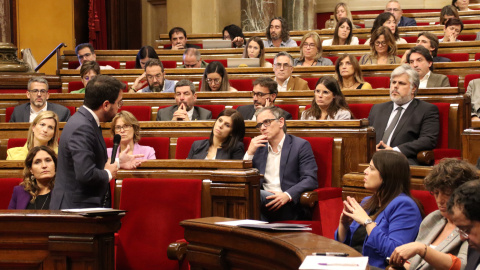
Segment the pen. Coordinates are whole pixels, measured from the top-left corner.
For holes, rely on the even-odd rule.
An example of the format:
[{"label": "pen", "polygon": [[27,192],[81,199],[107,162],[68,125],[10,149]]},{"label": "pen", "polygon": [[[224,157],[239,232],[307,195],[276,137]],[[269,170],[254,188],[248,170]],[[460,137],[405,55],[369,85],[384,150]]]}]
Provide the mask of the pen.
[{"label": "pen", "polygon": [[346,263],[318,263],[318,265],[327,266],[339,266],[352,267],[356,267],[360,266],[358,264]]},{"label": "pen", "polygon": [[335,256],[346,257],[350,255],[346,253],[336,252],[327,252],[323,253],[314,253],[311,255],[318,256]]}]

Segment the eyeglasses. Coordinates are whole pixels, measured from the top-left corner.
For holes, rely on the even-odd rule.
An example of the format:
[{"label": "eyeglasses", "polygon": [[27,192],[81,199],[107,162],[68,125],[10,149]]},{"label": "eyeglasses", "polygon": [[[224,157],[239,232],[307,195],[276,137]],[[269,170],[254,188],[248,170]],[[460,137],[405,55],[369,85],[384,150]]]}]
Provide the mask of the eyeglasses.
[{"label": "eyeglasses", "polygon": [[272,121],[279,120],[275,118],[273,119],[267,119],[260,123],[257,123],[255,127],[257,128],[255,129],[259,129],[263,126],[262,125],[266,127],[269,127],[271,125]]},{"label": "eyeglasses", "polygon": [[252,97],[261,97],[259,98],[266,96],[266,95],[270,95],[270,93],[256,92],[252,91],[251,94]]},{"label": "eyeglasses", "polygon": [[470,236],[469,235],[468,233],[470,229],[469,229],[465,231],[461,229],[459,229],[458,226],[455,230],[459,233],[459,235],[466,239]]},{"label": "eyeglasses", "polygon": [[276,62],[275,67],[281,69],[283,67],[284,69],[292,67],[293,66],[287,63],[277,63]]},{"label": "eyeglasses", "polygon": [[44,95],[49,92],[48,91],[48,90],[43,89],[39,90],[37,89],[33,89],[35,90],[28,90],[28,92],[35,94],[41,93],[39,94]]},{"label": "eyeglasses", "polygon": [[388,44],[386,42],[382,42],[376,41],[375,44],[375,46],[379,46],[377,47],[381,46],[385,46]]},{"label": "eyeglasses", "polygon": [[215,78],[217,79],[206,79],[206,82],[209,84],[213,84],[215,85],[220,84],[221,80],[220,78]]},{"label": "eyeglasses", "polygon": [[384,11],[389,12],[398,12],[401,10],[397,8],[389,8]]},{"label": "eyeglasses", "polygon": [[92,54],[93,53],[87,53],[83,55],[78,55],[78,59],[81,59],[90,57]]},{"label": "eyeglasses", "polygon": [[304,42],[303,47],[309,48],[313,48],[317,46],[316,45],[315,43],[305,43]]},{"label": "eyeglasses", "polygon": [[121,126],[120,125],[116,125],[114,128],[116,132],[118,132],[122,130],[123,129],[125,131],[127,131],[131,129],[132,127],[132,125],[125,124]]},{"label": "eyeglasses", "polygon": [[163,74],[161,73],[154,75],[149,75],[145,76],[147,77],[147,80],[153,80],[155,77],[159,82],[162,78]]}]

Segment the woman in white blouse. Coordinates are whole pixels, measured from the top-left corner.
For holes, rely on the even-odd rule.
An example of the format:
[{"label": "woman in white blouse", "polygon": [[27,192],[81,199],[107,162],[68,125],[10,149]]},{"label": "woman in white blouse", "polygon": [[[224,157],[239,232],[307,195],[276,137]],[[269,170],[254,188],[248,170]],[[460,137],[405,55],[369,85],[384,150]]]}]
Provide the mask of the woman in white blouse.
[{"label": "woman in white blouse", "polygon": [[335,29],[334,34],[334,38],[325,40],[322,42],[322,46],[341,45],[359,45],[359,41],[358,38],[353,36],[353,32],[352,30],[353,28],[351,20],[348,18],[341,18],[338,23]]}]

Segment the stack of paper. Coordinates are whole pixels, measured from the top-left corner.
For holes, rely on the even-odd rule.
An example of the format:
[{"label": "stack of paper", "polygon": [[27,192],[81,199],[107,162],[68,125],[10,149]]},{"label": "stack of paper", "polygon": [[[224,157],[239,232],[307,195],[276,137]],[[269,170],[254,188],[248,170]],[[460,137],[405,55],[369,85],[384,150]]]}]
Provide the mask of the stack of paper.
[{"label": "stack of paper", "polygon": [[367,266],[368,262],[368,257],[347,257],[325,256],[307,256],[303,262],[299,269],[304,270],[323,269],[328,270],[332,269],[339,270],[365,270]]}]

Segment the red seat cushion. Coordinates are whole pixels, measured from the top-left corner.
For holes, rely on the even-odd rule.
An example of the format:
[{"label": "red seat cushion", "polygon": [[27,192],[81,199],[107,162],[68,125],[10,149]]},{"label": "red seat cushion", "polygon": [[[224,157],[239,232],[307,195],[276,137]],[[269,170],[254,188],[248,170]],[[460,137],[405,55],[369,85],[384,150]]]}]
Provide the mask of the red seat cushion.
[{"label": "red seat cushion", "polygon": [[195,105],[195,106],[203,108],[212,112],[212,119],[217,119],[219,114],[224,110],[225,110],[225,105]]},{"label": "red seat cushion", "polygon": [[316,84],[319,79],[317,78],[312,77],[309,77],[305,78],[301,78],[305,80],[306,80],[308,84],[308,88],[312,90],[316,89]]},{"label": "red seat cushion", "polygon": [[299,118],[299,105],[291,104],[278,104],[274,106],[276,106],[288,112],[292,115],[292,120],[298,120]]},{"label": "red seat cushion", "polygon": [[118,233],[116,255],[116,269],[179,269],[178,261],[168,260],[167,255],[167,248],[169,244],[184,237],[184,229],[178,224],[183,220],[201,218],[202,194],[202,180],[198,179],[148,179],[143,178],[133,179],[123,179],[119,208],[128,211],[122,221],[122,225]]},{"label": "red seat cushion", "polygon": [[187,158],[190,151],[192,145],[194,141],[207,139],[210,137],[179,137],[177,140],[175,159],[185,159]]},{"label": "red seat cushion", "polygon": [[404,36],[406,37],[401,37],[404,38],[407,42],[408,43],[416,43],[416,42],[418,38],[417,36]]},{"label": "red seat cushion", "polygon": [[420,202],[424,209],[425,213],[425,215],[427,215],[436,210],[438,210],[438,206],[433,195],[430,194],[430,192],[423,190],[411,190],[411,195]]},{"label": "red seat cushion", "polygon": [[327,56],[329,57],[324,57],[330,59],[332,62],[334,66],[336,62],[339,57],[337,56]]},{"label": "red seat cushion", "polygon": [[[169,159],[170,143],[170,138],[166,137],[141,137],[139,141],[139,145],[154,147],[156,159]],[[113,146],[113,139],[110,137],[104,137],[105,142],[107,148],[112,148]]]},{"label": "red seat cushion", "polygon": [[231,86],[239,91],[252,91],[253,87],[253,79],[232,79],[230,80],[229,81]]},{"label": "red seat cushion", "polygon": [[127,111],[131,113],[136,117],[138,121],[150,121],[151,119],[152,110],[150,106],[123,106],[117,111]]},{"label": "red seat cushion", "polygon": [[459,76],[457,75],[445,75],[448,77],[450,84],[451,87],[458,87]]},{"label": "red seat cushion", "polygon": [[389,88],[390,86],[390,77],[364,77],[364,80],[369,83],[370,83],[373,89],[380,88]]},{"label": "red seat cushion", "polygon": [[12,197],[14,187],[18,185],[22,182],[22,178],[0,178],[0,209],[8,209],[8,206]]},{"label": "red seat cushion", "polygon": [[312,148],[315,159],[318,169],[317,173],[318,187],[331,187],[332,185],[331,181],[332,173],[332,165],[333,161],[332,157],[333,153],[333,138],[325,137],[301,137],[309,142]]},{"label": "red seat cushion", "polygon": [[82,82],[80,81],[70,81],[72,82],[68,82],[68,90],[69,94],[70,92],[78,90],[84,88],[84,86]]},{"label": "red seat cushion", "polygon": [[9,138],[7,144],[7,149],[8,149],[16,147],[23,147],[26,143],[27,142],[27,138]]},{"label": "red seat cushion", "polygon": [[468,61],[469,61],[469,54],[467,53],[447,53],[445,54],[437,54],[437,56],[444,57],[445,57],[449,59],[453,62]]}]

